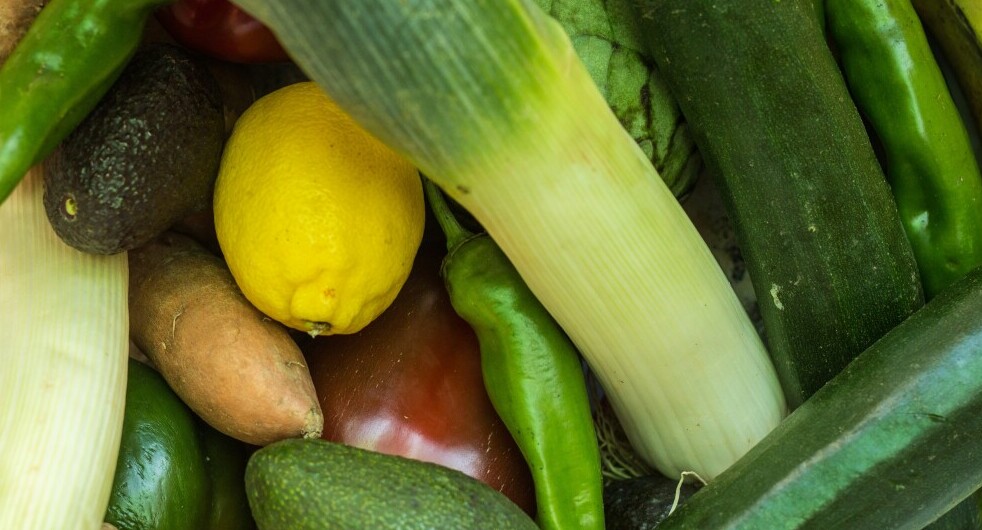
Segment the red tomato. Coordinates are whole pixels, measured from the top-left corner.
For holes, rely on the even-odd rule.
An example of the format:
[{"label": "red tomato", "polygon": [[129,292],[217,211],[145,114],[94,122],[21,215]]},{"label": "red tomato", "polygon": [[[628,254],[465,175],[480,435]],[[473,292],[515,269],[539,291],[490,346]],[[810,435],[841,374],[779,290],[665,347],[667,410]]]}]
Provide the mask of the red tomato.
[{"label": "red tomato", "polygon": [[319,337],[303,345],[324,416],[323,438],[371,450],[436,463],[464,472],[500,491],[530,514],[534,514],[534,490],[531,476],[522,455],[492,405],[483,385],[478,341],[471,327],[454,312],[438,271],[443,252],[425,248],[425,241],[409,278],[391,307],[357,335]]},{"label": "red tomato", "polygon": [[238,7],[226,0],[180,0],[157,11],[157,18],[176,41],[192,50],[227,61],[242,63],[260,63],[286,61],[288,57],[276,38],[268,28]]}]

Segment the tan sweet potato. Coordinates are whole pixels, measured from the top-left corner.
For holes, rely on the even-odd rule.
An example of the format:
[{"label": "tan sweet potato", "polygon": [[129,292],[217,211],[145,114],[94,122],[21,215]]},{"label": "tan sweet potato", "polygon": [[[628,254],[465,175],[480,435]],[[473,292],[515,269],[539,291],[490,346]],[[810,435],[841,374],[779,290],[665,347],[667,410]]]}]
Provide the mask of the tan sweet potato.
[{"label": "tan sweet potato", "polygon": [[2,65],[15,47],[45,4],[47,0],[0,0],[0,65]]},{"label": "tan sweet potato", "polygon": [[129,252],[131,334],[133,341],[149,358],[179,396],[201,417],[218,430],[247,443],[261,445],[292,437],[319,437],[323,426],[323,417],[305,360],[284,326],[267,318],[244,298],[223,261],[186,236],[168,232],[140,248]]}]

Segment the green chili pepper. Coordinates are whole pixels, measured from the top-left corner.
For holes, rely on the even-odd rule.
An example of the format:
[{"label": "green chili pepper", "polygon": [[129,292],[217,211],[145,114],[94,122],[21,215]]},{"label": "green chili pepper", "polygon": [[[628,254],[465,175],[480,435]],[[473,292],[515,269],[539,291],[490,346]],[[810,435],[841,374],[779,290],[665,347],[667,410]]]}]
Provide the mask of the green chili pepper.
[{"label": "green chili pepper", "polygon": [[909,0],[827,0],[825,8],[829,34],[839,53],[843,72],[854,100],[882,143],[884,168],[921,272],[926,296],[931,297],[982,262],[982,177],[973,153],[965,125],[954,103],[919,20]]},{"label": "green chili pepper", "polygon": [[426,193],[433,213],[447,237],[448,253],[441,270],[455,311],[473,328],[479,340],[485,385],[494,407],[517,443],[530,468],[535,485],[538,523],[543,529],[604,529],[601,463],[585,378],[577,350],[529,289],[509,260],[487,234],[473,234],[463,228],[454,217],[440,191],[433,183],[425,181]]},{"label": "green chili pepper", "polygon": [[91,110],[118,76],[140,42],[146,20],[153,8],[169,3],[173,0],[53,0],[44,7],[23,38],[0,69],[0,204],[4,201],[31,167],[49,154],[78,124]]}]

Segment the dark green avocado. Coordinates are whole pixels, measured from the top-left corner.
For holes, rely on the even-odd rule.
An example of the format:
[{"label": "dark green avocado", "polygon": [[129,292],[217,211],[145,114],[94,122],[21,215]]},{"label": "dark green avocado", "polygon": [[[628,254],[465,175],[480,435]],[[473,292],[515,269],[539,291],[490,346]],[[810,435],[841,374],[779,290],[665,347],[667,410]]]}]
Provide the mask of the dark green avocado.
[{"label": "dark green avocado", "polygon": [[68,244],[87,253],[112,254],[137,247],[164,231],[184,216],[207,207],[210,203],[225,138],[225,120],[220,87],[205,65],[178,47],[162,44],[139,50],[102,101],[46,161],[44,205],[55,232]]}]

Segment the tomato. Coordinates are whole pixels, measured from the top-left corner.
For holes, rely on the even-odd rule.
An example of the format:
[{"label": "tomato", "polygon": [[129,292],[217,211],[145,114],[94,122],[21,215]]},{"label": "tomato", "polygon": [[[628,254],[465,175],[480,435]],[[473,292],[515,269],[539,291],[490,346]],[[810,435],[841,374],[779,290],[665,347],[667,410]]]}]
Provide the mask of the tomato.
[{"label": "tomato", "polygon": [[497,415],[483,386],[478,341],[471,327],[454,312],[439,273],[442,247],[423,245],[409,277],[392,306],[358,334],[317,337],[303,345],[324,416],[323,438],[370,450],[441,464],[465,473],[499,490],[530,514],[534,514],[534,490],[530,472],[516,444]]},{"label": "tomato", "polygon": [[240,8],[226,0],[180,0],[156,11],[157,18],[176,41],[192,50],[230,62],[251,63],[279,62],[288,60],[287,54],[269,29]]}]

